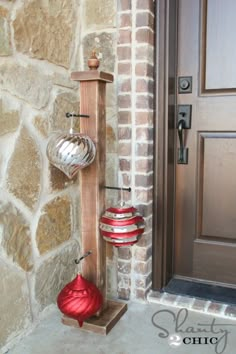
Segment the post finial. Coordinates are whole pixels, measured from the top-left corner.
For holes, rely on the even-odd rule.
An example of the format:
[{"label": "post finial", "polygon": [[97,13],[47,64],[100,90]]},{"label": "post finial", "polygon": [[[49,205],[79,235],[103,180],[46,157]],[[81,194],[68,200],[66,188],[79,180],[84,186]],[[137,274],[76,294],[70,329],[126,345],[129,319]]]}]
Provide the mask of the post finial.
[{"label": "post finial", "polygon": [[91,56],[88,60],[88,66],[90,70],[97,70],[99,66],[100,63],[96,55],[96,51],[94,49],[91,54]]}]

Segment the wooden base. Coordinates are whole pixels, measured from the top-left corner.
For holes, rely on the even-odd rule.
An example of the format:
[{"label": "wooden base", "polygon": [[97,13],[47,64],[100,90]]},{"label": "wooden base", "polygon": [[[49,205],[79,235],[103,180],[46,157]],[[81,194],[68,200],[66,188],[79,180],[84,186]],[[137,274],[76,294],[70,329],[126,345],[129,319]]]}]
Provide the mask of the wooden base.
[{"label": "wooden base", "polygon": [[82,330],[91,332],[103,335],[107,335],[127,310],[127,304],[119,302],[108,300],[106,309],[103,311],[99,317],[95,317],[95,316],[90,318],[84,322],[82,327],[79,326],[77,321],[66,316],[62,316],[62,323],[65,325],[72,326]]}]

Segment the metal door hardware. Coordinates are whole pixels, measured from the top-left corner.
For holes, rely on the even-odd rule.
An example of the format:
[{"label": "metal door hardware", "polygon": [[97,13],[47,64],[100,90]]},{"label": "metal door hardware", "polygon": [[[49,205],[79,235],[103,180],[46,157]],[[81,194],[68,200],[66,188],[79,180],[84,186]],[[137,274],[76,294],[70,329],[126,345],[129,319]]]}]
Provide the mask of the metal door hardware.
[{"label": "metal door hardware", "polygon": [[190,76],[187,76],[183,77],[179,77],[178,80],[178,93],[181,94],[192,93],[192,77]]},{"label": "metal door hardware", "polygon": [[191,127],[191,123],[192,109],[192,105],[178,105],[177,115],[177,126],[180,120],[183,120],[184,122],[183,129],[190,129]]},{"label": "metal door hardware", "polygon": [[191,127],[191,120],[192,106],[190,105],[178,105],[177,126],[179,141],[180,146],[178,149],[178,164],[188,164],[188,148],[184,147],[184,143],[183,130],[186,129],[190,129]]}]

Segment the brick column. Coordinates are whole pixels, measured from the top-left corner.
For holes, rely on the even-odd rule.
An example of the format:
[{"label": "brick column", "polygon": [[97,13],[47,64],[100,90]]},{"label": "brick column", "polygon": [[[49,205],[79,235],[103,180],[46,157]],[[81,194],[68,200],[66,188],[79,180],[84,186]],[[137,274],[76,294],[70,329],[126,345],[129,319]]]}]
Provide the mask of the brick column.
[{"label": "brick column", "polygon": [[124,186],[132,186],[132,193],[126,195],[127,201],[137,207],[145,218],[146,224],[145,234],[135,246],[119,249],[118,254],[118,296],[123,299],[136,298],[144,299],[151,285],[152,226],[153,169],[153,100],[154,86],[153,82],[154,64],[154,2],[150,0],[119,0],[118,23],[118,45],[117,49],[118,63],[118,101],[119,173]]}]

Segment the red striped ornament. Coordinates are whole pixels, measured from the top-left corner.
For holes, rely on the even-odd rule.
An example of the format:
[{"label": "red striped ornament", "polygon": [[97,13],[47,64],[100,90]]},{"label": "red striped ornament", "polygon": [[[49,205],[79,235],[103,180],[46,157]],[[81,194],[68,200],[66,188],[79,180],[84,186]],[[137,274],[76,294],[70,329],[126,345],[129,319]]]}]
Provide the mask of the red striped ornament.
[{"label": "red striped ornament", "polygon": [[140,213],[132,206],[124,205],[126,204],[122,203],[117,206],[108,208],[103,215],[100,220],[100,226],[101,234],[104,240],[113,245],[117,247],[127,246],[135,244],[139,239],[144,231],[145,226],[144,224],[144,220]]}]

